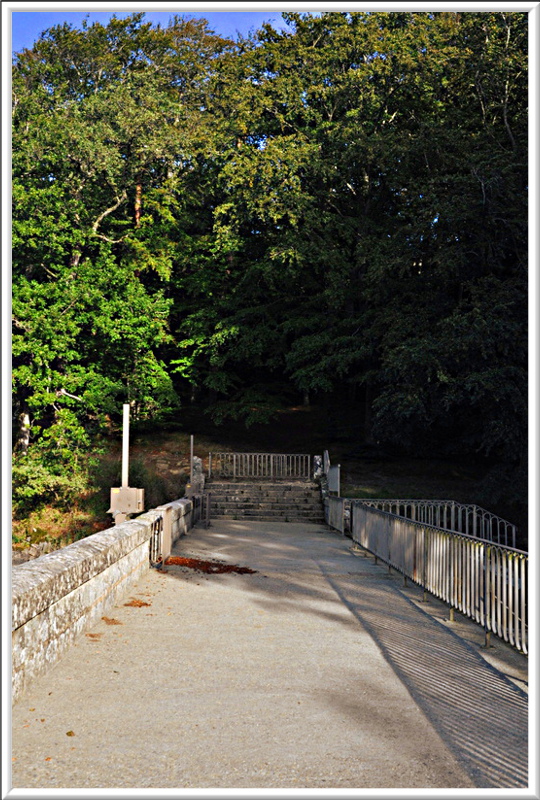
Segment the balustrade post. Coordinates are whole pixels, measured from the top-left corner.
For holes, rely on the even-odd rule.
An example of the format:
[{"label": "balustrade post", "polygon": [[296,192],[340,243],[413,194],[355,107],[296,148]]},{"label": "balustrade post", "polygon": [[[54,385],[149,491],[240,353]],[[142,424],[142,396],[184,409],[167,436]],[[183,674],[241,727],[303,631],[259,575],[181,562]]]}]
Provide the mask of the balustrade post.
[{"label": "balustrade post", "polygon": [[491,632],[490,628],[492,605],[492,597],[494,590],[494,584],[493,577],[491,573],[491,560],[492,548],[488,546],[483,548],[483,571],[484,575],[483,588],[484,626],[485,638],[484,645],[485,649],[490,647]]},{"label": "balustrade post", "polygon": [[427,580],[427,558],[428,550],[427,535],[427,531],[425,527],[423,527],[423,554],[422,575],[423,597],[422,602],[427,602],[427,586],[426,588]]},{"label": "balustrade post", "polygon": [[207,493],[206,498],[205,528],[208,528],[210,525],[210,517],[211,497],[211,493]]}]

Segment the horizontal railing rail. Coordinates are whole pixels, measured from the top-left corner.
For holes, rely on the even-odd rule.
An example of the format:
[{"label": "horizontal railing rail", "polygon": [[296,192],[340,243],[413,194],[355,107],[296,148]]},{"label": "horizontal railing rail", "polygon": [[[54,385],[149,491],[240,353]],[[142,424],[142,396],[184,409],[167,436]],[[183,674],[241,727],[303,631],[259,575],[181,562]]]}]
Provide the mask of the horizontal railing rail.
[{"label": "horizontal railing rail", "polygon": [[528,556],[525,552],[477,537],[451,531],[376,508],[371,501],[352,500],[351,508],[352,538],[365,549],[437,597],[484,627],[487,641],[492,632],[524,653],[528,651],[527,597],[528,577]]},{"label": "horizontal railing rail", "polygon": [[517,527],[511,523],[484,509],[474,504],[462,504],[455,501],[445,500],[376,499],[367,499],[362,501],[367,505],[405,518],[489,541],[509,547],[515,548],[516,542]]},{"label": "horizontal railing rail", "polygon": [[208,478],[230,478],[235,479],[242,478],[251,479],[264,478],[272,480],[289,479],[309,479],[312,475],[312,456],[308,454],[249,453],[223,452],[210,452],[208,463]]}]

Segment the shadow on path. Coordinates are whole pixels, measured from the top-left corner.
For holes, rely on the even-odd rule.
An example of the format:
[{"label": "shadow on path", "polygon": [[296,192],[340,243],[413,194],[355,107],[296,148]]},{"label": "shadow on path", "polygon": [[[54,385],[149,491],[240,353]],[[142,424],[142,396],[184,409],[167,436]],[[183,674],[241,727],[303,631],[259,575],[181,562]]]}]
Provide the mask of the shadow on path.
[{"label": "shadow on path", "polygon": [[445,742],[456,754],[478,786],[489,788],[527,787],[528,783],[528,764],[527,695],[497,670],[489,665],[465,642],[420,609],[391,584],[363,583],[359,586],[326,573],[325,577],[343,603],[366,629],[381,649],[386,659]]},{"label": "shadow on path", "polygon": [[[222,553],[242,559],[242,544],[248,548],[241,563],[250,564],[249,552],[254,545],[272,553],[263,570],[270,575],[275,572],[266,592],[260,581],[244,584],[246,591],[257,594],[258,603],[268,610],[301,609],[303,613],[314,613],[348,626],[352,621],[343,611],[345,607],[366,630],[378,646],[389,664],[448,747],[453,751],[479,788],[520,788],[528,786],[528,696],[502,673],[483,659],[470,645],[408,599],[387,576],[385,568],[351,554],[347,540],[321,528],[317,536],[327,534],[334,546],[337,563],[315,547],[303,552],[296,541],[254,537],[240,533],[236,541],[227,542],[228,536],[210,534],[209,541],[223,542]],[[342,707],[343,711],[353,716],[359,713],[351,699],[329,692],[328,702]],[[314,569],[323,575],[332,591],[330,596],[310,585],[309,572]],[[304,565],[297,561],[297,572],[289,570],[284,575],[280,568],[293,555],[304,560]],[[341,610],[334,604],[337,596]]]}]

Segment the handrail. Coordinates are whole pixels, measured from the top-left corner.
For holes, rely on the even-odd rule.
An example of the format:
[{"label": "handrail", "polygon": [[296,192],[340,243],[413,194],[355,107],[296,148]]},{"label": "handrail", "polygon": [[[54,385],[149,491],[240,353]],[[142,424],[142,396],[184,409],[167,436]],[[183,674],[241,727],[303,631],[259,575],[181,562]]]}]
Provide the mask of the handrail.
[{"label": "handrail", "polygon": [[528,646],[527,604],[528,556],[526,552],[472,536],[444,529],[375,508],[369,501],[353,500],[351,504],[351,531],[353,540],[408,578],[484,627],[487,643],[492,632],[526,654]]},{"label": "handrail", "polygon": [[347,499],[328,495],[325,499],[324,503],[325,509],[325,520],[329,526],[339,531],[344,534],[350,533],[350,507],[351,501]]},{"label": "handrail", "polygon": [[400,499],[382,499],[365,499],[361,501],[374,507],[415,521],[423,522],[443,529],[449,530],[515,548],[517,529],[515,525],[475,504],[462,504],[452,500],[422,500]]},{"label": "handrail", "polygon": [[215,476],[227,478],[267,478],[271,480],[278,479],[307,479],[311,477],[312,467],[312,458],[310,454],[251,453],[229,452],[210,452],[208,463],[208,475],[209,479]]}]

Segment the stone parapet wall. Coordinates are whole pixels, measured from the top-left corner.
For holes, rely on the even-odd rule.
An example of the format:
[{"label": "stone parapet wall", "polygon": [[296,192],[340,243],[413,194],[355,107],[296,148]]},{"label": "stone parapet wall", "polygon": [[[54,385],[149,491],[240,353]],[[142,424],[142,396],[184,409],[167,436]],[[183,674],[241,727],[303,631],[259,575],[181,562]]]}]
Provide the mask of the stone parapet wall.
[{"label": "stone parapet wall", "polygon": [[70,645],[123,598],[149,568],[149,542],[153,520],[162,515],[169,523],[171,544],[192,527],[193,503],[186,499],[180,499],[147,512],[134,519],[88,537],[59,550],[12,568],[12,671],[13,703],[20,697],[33,679],[44,672],[57,661]]}]

